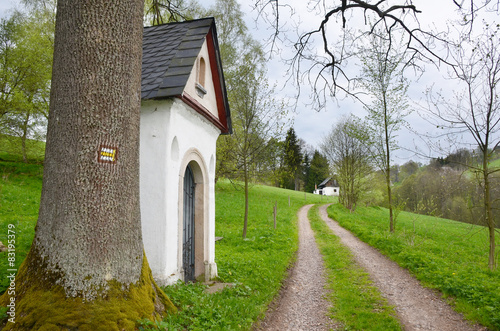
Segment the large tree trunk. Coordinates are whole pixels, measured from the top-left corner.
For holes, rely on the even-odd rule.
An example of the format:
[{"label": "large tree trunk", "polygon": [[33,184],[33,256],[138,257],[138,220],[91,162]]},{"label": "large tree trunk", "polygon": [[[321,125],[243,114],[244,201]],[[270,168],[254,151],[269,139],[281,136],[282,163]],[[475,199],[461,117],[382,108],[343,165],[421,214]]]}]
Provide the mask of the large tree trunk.
[{"label": "large tree trunk", "polygon": [[[38,223],[32,247],[16,278],[16,323],[7,323],[6,329],[32,330],[44,327],[48,329],[115,330],[133,330],[137,319],[152,318],[166,310],[175,309],[154,282],[143,252],[139,200],[139,127],[143,0],[114,1],[102,0],[58,0],[53,75],[42,194]],[[6,292],[0,301],[3,305],[11,300]]]}]

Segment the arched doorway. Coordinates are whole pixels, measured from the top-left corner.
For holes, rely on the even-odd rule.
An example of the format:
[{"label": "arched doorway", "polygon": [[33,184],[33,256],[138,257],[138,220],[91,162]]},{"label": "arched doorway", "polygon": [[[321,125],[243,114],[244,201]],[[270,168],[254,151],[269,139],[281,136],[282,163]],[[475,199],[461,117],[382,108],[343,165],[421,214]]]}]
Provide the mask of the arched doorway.
[{"label": "arched doorway", "polygon": [[188,164],[184,175],[183,220],[183,246],[182,250],[184,277],[184,281],[186,282],[195,280],[195,220],[196,185],[192,169]]},{"label": "arched doorway", "polygon": [[205,275],[207,266],[210,266],[209,253],[210,244],[208,238],[209,238],[208,211],[208,191],[209,186],[207,168],[200,153],[196,150],[192,149],[186,153],[181,164],[179,176],[179,201],[178,208],[179,214],[178,231],[178,266],[181,277],[185,282],[194,281]]}]

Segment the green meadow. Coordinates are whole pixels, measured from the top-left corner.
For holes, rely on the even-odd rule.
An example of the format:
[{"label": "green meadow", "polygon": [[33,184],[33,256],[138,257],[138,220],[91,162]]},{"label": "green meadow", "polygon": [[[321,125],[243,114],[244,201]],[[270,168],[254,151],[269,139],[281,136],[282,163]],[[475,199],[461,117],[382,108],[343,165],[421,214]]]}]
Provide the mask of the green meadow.
[{"label": "green meadow", "polygon": [[[297,224],[297,212],[304,204],[321,204],[333,202],[323,197],[259,185],[253,186],[250,191],[250,208],[247,239],[242,238],[244,206],[244,193],[240,185],[222,179],[216,185],[216,236],[223,238],[216,242],[216,259],[219,277],[217,281],[229,284],[226,288],[214,294],[206,293],[207,285],[202,283],[176,284],[163,288],[179,309],[179,313],[168,316],[162,321],[139,320],[139,329],[198,330],[247,330],[264,315],[269,304],[279,291],[288,269],[293,264],[298,243]],[[483,227],[402,212],[398,216],[395,234],[388,233],[387,209],[375,207],[360,207],[354,214],[335,203],[329,209],[330,216],[352,231],[361,239],[371,244],[409,270],[427,286],[441,290],[453,306],[474,321],[478,321],[492,330],[500,330],[500,272],[487,270],[487,233]],[[328,296],[333,305],[332,316],[343,325],[345,330],[400,330],[392,309],[372,286],[365,272],[356,267],[348,251],[343,248],[318,217],[314,208],[309,215],[329,273],[329,289],[337,294]],[[43,167],[39,158],[37,163],[23,164],[19,158],[3,152],[0,156],[0,241],[6,243],[8,224],[14,224],[16,232],[16,269],[24,259],[33,239],[40,198]],[[0,293],[6,289],[7,256],[4,251],[0,256]],[[273,206],[277,203],[277,227],[274,229]]]},{"label": "green meadow", "polygon": [[[396,224],[396,230],[394,234],[389,233],[389,218],[387,209],[376,207],[358,207],[355,213],[351,213],[338,204],[328,207],[329,215],[362,240],[375,247],[415,275],[425,286],[440,290],[456,310],[463,313],[470,320],[477,321],[493,330],[500,330],[500,273],[498,269],[493,272],[488,269],[488,233],[485,227],[467,224],[449,220],[403,212],[399,214]],[[496,233],[496,244],[500,244],[500,234]],[[497,258],[500,251],[497,247]]]},{"label": "green meadow", "polygon": [[[330,202],[325,197],[263,186],[253,186],[250,191],[250,209],[248,225],[247,240],[242,238],[244,206],[244,193],[241,186],[227,181],[219,181],[216,186],[216,236],[223,238],[216,243],[216,261],[219,273],[218,281],[230,284],[227,288],[214,294],[204,292],[208,286],[202,283],[188,284],[179,283],[163,288],[171,299],[179,308],[179,313],[168,317],[159,322],[141,321],[140,329],[199,330],[229,330],[248,329],[266,310],[268,305],[280,289],[282,281],[286,277],[288,267],[293,263],[298,243],[297,230],[297,211],[305,204]],[[9,223],[15,225],[16,235],[16,269],[21,264],[30,248],[34,233],[40,199],[43,169],[42,163],[30,164],[21,163],[19,158],[5,153],[0,156],[0,241],[6,243]],[[1,252],[0,257],[0,293],[4,292],[8,285],[6,275],[8,268],[7,252]],[[277,203],[276,230],[274,226],[273,207]]]},{"label": "green meadow", "polygon": [[[26,256],[30,248],[34,235],[34,230],[38,215],[42,182],[43,166],[39,164],[29,164],[7,161],[0,161],[0,241],[7,246],[7,238],[9,227],[11,231],[15,231],[15,269],[18,269],[21,263]],[[7,269],[13,269],[8,266],[7,251],[0,253],[0,293],[4,292],[8,285],[9,280],[5,276]]]},{"label": "green meadow", "polygon": [[[242,239],[244,207],[244,192],[241,186],[227,181],[219,181],[216,186],[216,236],[224,238],[216,242],[216,259],[219,281],[231,285],[222,291],[214,294],[205,294],[206,284],[186,284],[180,283],[164,288],[167,294],[180,309],[178,314],[169,316],[161,323],[145,322],[145,329],[156,325],[169,330],[248,330],[256,320],[263,317],[268,305],[280,290],[282,282],[286,278],[288,269],[293,263],[298,244],[297,212],[305,204],[326,202],[326,198],[315,195],[258,185],[250,189],[248,230],[246,239]],[[277,201],[277,214],[276,229],[274,229],[273,207]]]}]

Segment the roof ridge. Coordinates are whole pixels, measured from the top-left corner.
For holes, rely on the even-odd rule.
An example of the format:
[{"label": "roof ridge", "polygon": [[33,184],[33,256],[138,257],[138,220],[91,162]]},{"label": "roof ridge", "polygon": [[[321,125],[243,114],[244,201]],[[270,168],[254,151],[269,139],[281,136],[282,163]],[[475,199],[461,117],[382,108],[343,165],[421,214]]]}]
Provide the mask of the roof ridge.
[{"label": "roof ridge", "polygon": [[164,23],[156,25],[146,26],[142,27],[145,29],[148,29],[158,27],[169,25],[170,26],[174,25],[185,24],[189,23],[202,21],[206,20],[210,20],[215,21],[215,19],[212,15],[211,17],[199,18],[197,19],[187,20],[179,22],[172,22]]}]

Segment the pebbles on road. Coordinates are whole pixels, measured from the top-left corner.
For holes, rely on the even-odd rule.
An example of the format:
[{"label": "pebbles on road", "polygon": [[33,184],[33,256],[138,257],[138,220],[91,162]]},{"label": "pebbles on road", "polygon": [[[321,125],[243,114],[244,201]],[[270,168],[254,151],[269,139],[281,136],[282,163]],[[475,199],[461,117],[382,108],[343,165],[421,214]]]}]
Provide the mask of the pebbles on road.
[{"label": "pebbles on road", "polygon": [[[335,234],[340,238],[342,243],[351,250],[357,263],[369,273],[374,284],[388,301],[394,307],[405,330],[412,331],[428,330],[447,331],[488,330],[484,327],[470,324],[466,321],[445,302],[440,297],[438,292],[425,288],[406,270],[384,256],[375,249],[361,241],[334,221],[329,218],[326,210],[327,206],[320,206],[319,211],[321,217]],[[281,292],[280,296],[256,330],[336,330],[336,323],[328,317],[329,302],[325,300],[326,293],[325,286],[326,282],[322,258],[314,238],[314,234],[310,226],[307,214],[312,205],[306,205],[299,212],[299,246],[297,260]]]},{"label": "pebbles on road", "polygon": [[400,320],[406,330],[436,330],[440,331],[485,330],[485,328],[470,324],[466,321],[445,302],[440,297],[437,292],[424,287],[406,270],[384,256],[378,251],[360,240],[327,216],[327,205],[319,207],[319,212],[321,217],[335,234],[341,239],[342,244],[348,247],[352,252],[358,264],[368,272],[375,285],[390,304],[394,306]]},{"label": "pebbles on road", "polygon": [[261,322],[259,330],[328,330],[334,327],[333,323],[327,316],[329,304],[325,299],[326,292],[325,287],[326,282],[323,265],[322,257],[316,244],[313,232],[308,221],[307,214],[312,205],[307,205],[299,210],[299,245],[297,259],[274,310],[268,313],[265,320]]}]

